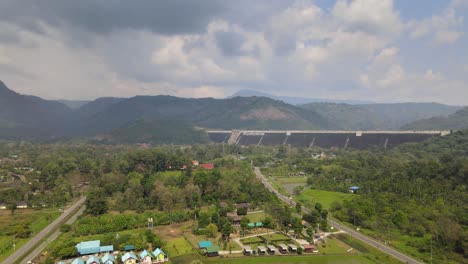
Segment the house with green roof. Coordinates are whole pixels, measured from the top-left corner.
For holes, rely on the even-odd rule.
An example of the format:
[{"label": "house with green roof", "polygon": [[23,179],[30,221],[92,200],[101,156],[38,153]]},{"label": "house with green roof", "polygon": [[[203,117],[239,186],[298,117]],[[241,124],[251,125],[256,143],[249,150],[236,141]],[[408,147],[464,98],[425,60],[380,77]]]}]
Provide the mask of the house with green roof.
[{"label": "house with green roof", "polygon": [[126,251],[128,251],[135,250],[135,246],[133,245],[125,245],[124,247],[123,245],[123,250]]},{"label": "house with green roof", "polygon": [[212,257],[219,256],[220,247],[216,245],[208,247],[204,250],[204,254],[208,257]]}]

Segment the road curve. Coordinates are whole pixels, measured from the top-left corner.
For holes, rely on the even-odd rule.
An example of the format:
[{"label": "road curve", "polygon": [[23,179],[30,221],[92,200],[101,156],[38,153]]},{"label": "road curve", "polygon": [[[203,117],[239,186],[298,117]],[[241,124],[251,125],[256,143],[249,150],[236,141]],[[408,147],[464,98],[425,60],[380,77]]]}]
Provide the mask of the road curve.
[{"label": "road curve", "polygon": [[[422,264],[422,263],[404,254],[399,252],[376,240],[368,237],[360,233],[333,220],[328,219],[328,223],[332,226],[346,232],[353,237],[393,257],[405,263],[412,264]],[[280,200],[293,206],[297,203],[288,197],[283,195],[276,190],[268,181],[264,175],[263,175],[258,167],[254,167],[254,171],[257,177],[265,186],[268,190],[276,195]],[[309,214],[311,210],[303,206],[301,210]]]},{"label": "road curve", "polygon": [[86,197],[82,197],[75,203],[64,211],[60,216],[31,239],[20,248],[17,250],[4,261],[3,264],[12,264],[17,262],[23,256],[36,246],[41,240],[50,235],[52,231],[53,231],[62,223],[74,213],[78,207],[82,206],[86,199]]}]

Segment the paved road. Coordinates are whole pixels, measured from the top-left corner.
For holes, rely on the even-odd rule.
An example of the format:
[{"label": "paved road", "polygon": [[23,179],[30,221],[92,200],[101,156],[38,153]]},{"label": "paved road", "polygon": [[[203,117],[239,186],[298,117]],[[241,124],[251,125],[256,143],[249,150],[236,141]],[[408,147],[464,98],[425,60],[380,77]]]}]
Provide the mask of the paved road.
[{"label": "paved road", "polygon": [[[57,229],[57,230],[38,246],[30,253],[26,256],[25,256],[21,262],[21,264],[26,264],[31,260],[35,259],[45,248],[45,247],[57,238],[61,232],[60,233],[60,229]],[[71,224],[84,212],[85,208],[86,207],[82,207],[81,209],[76,212],[73,216],[71,216],[69,220],[67,220],[66,224]]]},{"label": "paved road", "polygon": [[[330,225],[346,232],[353,237],[364,242],[369,245],[374,247],[381,251],[398,259],[405,263],[412,264],[419,264],[423,263],[397,251],[378,241],[368,237],[364,235],[333,220],[329,219],[328,222]],[[264,175],[263,175],[258,167],[255,167],[254,170],[257,178],[261,180],[261,181],[269,191],[274,193],[279,199],[293,206],[296,204],[290,197],[285,196],[278,192],[268,181]],[[307,213],[310,213],[310,209],[302,206],[302,210]]]},{"label": "paved road", "polygon": [[67,209],[55,220],[41,231],[20,248],[17,250],[4,261],[3,264],[9,264],[16,263],[23,256],[33,248],[43,239],[50,235],[52,231],[53,231],[65,220],[70,217],[73,212],[85,202],[86,197],[81,197],[77,202]]}]

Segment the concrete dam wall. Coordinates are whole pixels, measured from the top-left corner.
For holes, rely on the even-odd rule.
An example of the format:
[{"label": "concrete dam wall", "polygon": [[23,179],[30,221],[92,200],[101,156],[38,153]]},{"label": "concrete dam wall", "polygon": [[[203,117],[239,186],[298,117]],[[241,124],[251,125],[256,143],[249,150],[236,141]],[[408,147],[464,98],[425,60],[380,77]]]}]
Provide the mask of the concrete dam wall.
[{"label": "concrete dam wall", "polygon": [[284,145],[289,145],[295,147],[313,147],[330,148],[334,147],[339,148],[343,148],[364,149],[374,147],[391,148],[405,143],[420,142],[436,136],[444,136],[450,134],[450,131],[336,131],[332,130],[328,131],[316,131],[312,130],[302,131],[298,130],[272,131],[250,130],[214,131],[207,131],[209,138],[212,142],[219,143],[235,144],[244,146],[253,145],[263,145],[267,146]]}]

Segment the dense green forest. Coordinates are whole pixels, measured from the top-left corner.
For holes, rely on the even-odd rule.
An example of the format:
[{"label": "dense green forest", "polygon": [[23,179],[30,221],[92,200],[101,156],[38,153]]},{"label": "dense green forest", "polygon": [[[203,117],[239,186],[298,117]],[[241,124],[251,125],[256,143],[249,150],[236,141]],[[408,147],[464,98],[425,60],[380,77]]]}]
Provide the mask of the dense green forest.
[{"label": "dense green forest", "polygon": [[436,263],[466,263],[468,254],[468,193],[466,189],[468,182],[468,131],[460,131],[449,136],[436,138],[420,144],[407,144],[389,151],[353,151],[335,150],[336,158],[316,159],[307,155],[302,151],[294,152],[282,160],[278,166],[285,166],[294,171],[302,170],[309,175],[307,181],[309,188],[332,191],[347,192],[350,186],[360,186],[359,190],[352,200],[333,203],[329,210],[335,218],[361,228],[367,233],[428,261],[431,252]]},{"label": "dense green forest", "polygon": [[[352,199],[333,203],[328,209],[316,204],[311,214],[301,216],[313,225],[318,224],[326,231],[326,217],[331,216],[356,227],[360,227],[364,232],[425,261],[429,261],[432,252],[434,263],[466,263],[468,243],[467,225],[468,221],[468,131],[460,131],[444,137],[436,137],[420,144],[409,144],[388,150],[377,149],[361,151],[338,149],[325,150],[314,148],[300,148],[224,145],[163,146],[155,148],[139,148],[132,146],[78,144],[33,144],[25,142],[0,142],[1,169],[0,202],[6,202],[13,213],[16,202],[24,200],[31,205],[47,204],[51,206],[59,206],[82,194],[88,194],[88,216],[79,221],[76,234],[99,234],[122,229],[123,220],[95,226],[88,223],[104,221],[106,216],[98,216],[108,211],[118,212],[156,210],[153,215],[159,224],[175,223],[196,217],[200,218],[200,228],[215,223],[221,231],[226,224],[218,218],[226,212],[219,208],[209,213],[198,211],[205,206],[218,205],[223,200],[230,204],[246,202],[261,206],[273,217],[272,221],[284,230],[293,229],[301,230],[300,217],[294,208],[285,207],[256,180],[250,166],[250,159],[256,165],[282,168],[286,171],[306,173],[308,188],[331,191],[348,192],[349,187],[355,185],[361,187]],[[192,167],[192,160],[215,163],[215,170],[208,170]],[[26,183],[7,176],[13,174],[25,175]],[[322,152],[324,158],[318,158]]]}]

